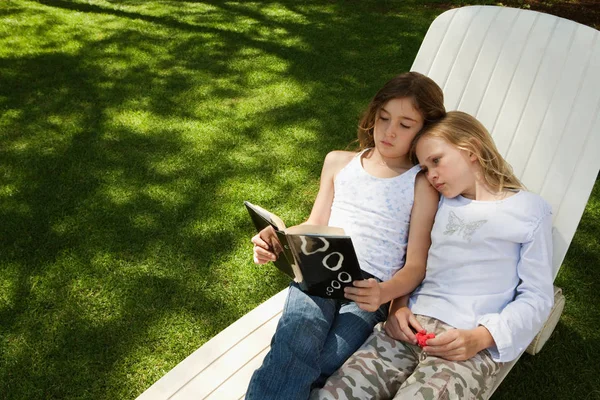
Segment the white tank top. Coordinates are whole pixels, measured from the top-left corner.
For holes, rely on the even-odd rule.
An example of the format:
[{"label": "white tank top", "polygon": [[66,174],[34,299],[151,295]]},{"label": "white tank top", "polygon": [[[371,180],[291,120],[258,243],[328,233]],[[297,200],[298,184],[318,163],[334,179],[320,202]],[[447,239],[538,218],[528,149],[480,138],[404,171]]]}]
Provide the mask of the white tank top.
[{"label": "white tank top", "polygon": [[372,176],[364,170],[361,161],[363,151],[355,156],[337,175],[334,181],[334,197],[328,225],[342,227],[351,238],[362,270],[384,281],[389,280],[395,272],[404,266],[408,236],[410,217],[414,200],[414,188],[415,178],[420,169],[418,165],[398,176],[391,178],[380,178]]}]

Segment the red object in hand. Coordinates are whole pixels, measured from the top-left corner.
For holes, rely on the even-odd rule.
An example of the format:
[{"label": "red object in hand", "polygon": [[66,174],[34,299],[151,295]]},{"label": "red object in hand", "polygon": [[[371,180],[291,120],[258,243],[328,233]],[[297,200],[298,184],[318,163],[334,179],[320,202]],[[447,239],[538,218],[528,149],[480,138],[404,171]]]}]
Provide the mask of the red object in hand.
[{"label": "red object in hand", "polygon": [[435,334],[433,333],[427,333],[426,329],[421,331],[417,333],[416,332],[417,344],[421,347],[427,346],[426,345],[426,341],[431,338],[435,338]]}]

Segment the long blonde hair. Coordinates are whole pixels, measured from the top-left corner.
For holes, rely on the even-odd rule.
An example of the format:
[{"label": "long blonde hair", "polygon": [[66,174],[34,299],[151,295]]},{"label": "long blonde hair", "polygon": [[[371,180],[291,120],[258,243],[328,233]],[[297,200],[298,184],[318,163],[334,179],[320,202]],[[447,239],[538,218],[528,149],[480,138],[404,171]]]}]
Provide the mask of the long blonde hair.
[{"label": "long blonde hair", "polygon": [[416,163],[415,147],[419,139],[426,137],[436,137],[441,138],[458,148],[475,155],[481,168],[484,181],[489,188],[498,192],[507,189],[511,190],[524,189],[523,185],[513,172],[511,167],[499,153],[491,136],[487,130],[477,119],[466,113],[459,111],[449,111],[444,118],[424,128],[413,140],[410,154],[412,160]]},{"label": "long blonde hair", "polygon": [[445,110],[442,90],[432,79],[417,72],[408,72],[396,76],[384,84],[384,85],[376,94],[365,111],[359,123],[357,137],[358,146],[360,150],[368,148],[374,147],[374,128],[376,119],[379,112],[389,100],[397,98],[411,98],[414,108],[422,115],[424,122],[423,128],[445,116]]}]

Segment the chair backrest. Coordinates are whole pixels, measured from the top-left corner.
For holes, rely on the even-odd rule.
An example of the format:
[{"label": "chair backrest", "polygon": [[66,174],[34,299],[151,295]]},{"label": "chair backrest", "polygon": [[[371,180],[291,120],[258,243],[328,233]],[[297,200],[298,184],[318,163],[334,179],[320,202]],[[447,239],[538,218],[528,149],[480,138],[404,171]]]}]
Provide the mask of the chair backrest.
[{"label": "chair backrest", "polygon": [[553,207],[554,277],[557,274],[582,215],[600,168],[600,32],[589,27],[564,19],[533,11],[491,6],[472,6],[447,11],[438,17],[430,27],[411,69],[431,77],[443,88],[447,110],[461,110],[478,118],[491,133],[500,152],[513,167],[515,173],[529,190],[543,196]]}]

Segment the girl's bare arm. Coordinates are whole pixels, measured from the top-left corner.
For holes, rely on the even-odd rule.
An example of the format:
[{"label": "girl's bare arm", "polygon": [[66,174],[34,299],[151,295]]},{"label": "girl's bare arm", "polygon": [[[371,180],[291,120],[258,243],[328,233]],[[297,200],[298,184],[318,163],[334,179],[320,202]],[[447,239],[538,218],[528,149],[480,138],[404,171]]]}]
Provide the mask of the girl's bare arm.
[{"label": "girl's bare arm", "polygon": [[335,177],[340,170],[349,163],[352,157],[357,153],[345,151],[332,151],[326,155],[321,174],[319,191],[315,200],[310,216],[304,224],[321,225],[327,225],[329,220],[332,205],[334,196],[334,181]]},{"label": "girl's bare arm", "polygon": [[[316,198],[310,215],[308,219],[304,224],[327,225],[329,219],[334,193],[334,187],[333,183],[336,175],[352,158],[356,153],[344,151],[331,151],[326,157],[322,168],[319,191]],[[274,233],[273,227],[267,227],[260,232],[251,239],[253,245],[253,258],[255,263],[262,264],[276,260],[278,255],[281,251],[280,244],[275,250],[271,244]]]},{"label": "girl's bare arm", "polygon": [[373,278],[353,282],[354,287],[348,287],[344,289],[345,297],[356,302],[360,308],[369,311],[375,311],[380,305],[411,292],[418,286],[425,276],[427,255],[431,241],[430,234],[439,201],[439,196],[422,174],[418,174],[415,184],[415,200],[412,208],[405,265],[388,281],[380,283]]},{"label": "girl's bare arm", "polygon": [[421,173],[416,177],[415,188],[415,200],[412,208],[405,265],[388,281],[381,283],[381,304],[385,303],[401,296],[411,293],[421,282],[425,276],[428,251],[431,243],[431,231],[433,224],[439,201],[439,195],[435,189],[431,186],[423,174]]}]

